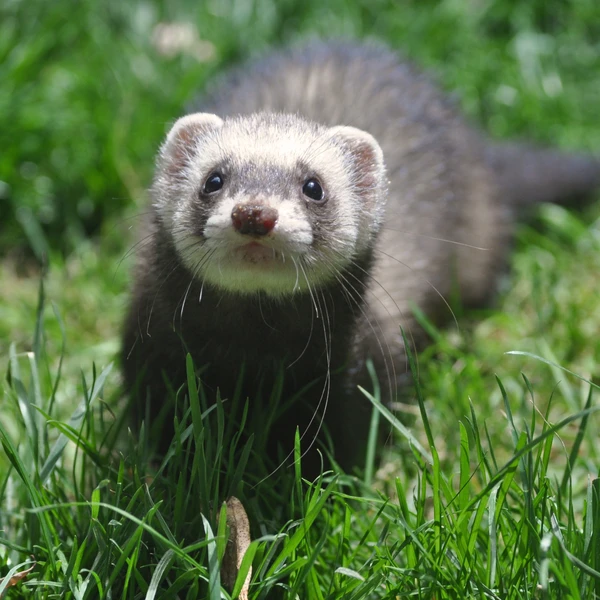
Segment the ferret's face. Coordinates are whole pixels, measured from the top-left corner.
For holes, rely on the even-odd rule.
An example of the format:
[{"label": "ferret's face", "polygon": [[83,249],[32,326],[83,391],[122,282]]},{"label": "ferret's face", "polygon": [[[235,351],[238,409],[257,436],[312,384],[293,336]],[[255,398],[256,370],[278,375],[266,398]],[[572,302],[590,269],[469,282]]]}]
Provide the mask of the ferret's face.
[{"label": "ferret's face", "polygon": [[175,124],[161,150],[153,189],[154,203],[162,223],[170,232],[178,254],[193,276],[223,290],[240,293],[263,291],[274,296],[286,295],[323,285],[338,278],[346,267],[369,248],[380,227],[385,193],[385,173],[382,154],[377,142],[367,133],[348,127],[324,128],[290,115],[256,115],[224,121],[211,114],[195,114],[181,119]]}]

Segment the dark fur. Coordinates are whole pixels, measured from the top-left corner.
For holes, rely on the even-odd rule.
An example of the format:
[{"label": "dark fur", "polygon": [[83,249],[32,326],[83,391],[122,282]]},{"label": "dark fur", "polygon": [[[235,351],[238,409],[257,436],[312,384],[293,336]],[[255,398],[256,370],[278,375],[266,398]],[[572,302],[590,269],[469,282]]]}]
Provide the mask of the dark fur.
[{"label": "dark fur", "polygon": [[[296,113],[324,125],[351,125],[370,132],[382,146],[390,181],[388,216],[378,244],[343,275],[346,289],[337,281],[320,291],[317,302],[306,292],[280,300],[261,295],[236,296],[205,284],[199,304],[201,286],[181,262],[156,210],[151,211],[134,277],[131,305],[124,326],[123,365],[127,390],[137,389],[136,419],[157,414],[165,400],[164,373],[176,388],[185,382],[185,352],[190,351],[198,367],[207,365],[201,380],[211,398],[219,387],[222,397],[232,396],[240,365],[245,364],[244,396],[268,393],[277,372],[284,371],[283,399],[316,382],[277,428],[276,440],[288,451],[292,448],[294,427],[305,428],[321,399],[327,374],[332,378],[325,422],[334,439],[336,455],[347,467],[355,461],[365,439],[369,404],[356,389],[356,383],[367,383],[364,364],[367,357],[374,359],[381,382],[398,380],[406,369],[399,324],[416,334],[409,306],[413,302],[430,314],[449,313],[441,300],[458,282],[465,304],[479,304],[487,298],[507,252],[514,216],[520,204],[562,200],[598,185],[600,169],[595,161],[549,152],[535,152],[518,146],[486,144],[462,119],[429,79],[385,49],[345,44],[319,44],[301,49],[278,53],[229,75],[209,93],[198,109],[223,117],[265,111]],[[439,240],[443,239],[488,249],[483,252]],[[164,443],[169,443],[171,431],[164,432]],[[328,359],[327,343],[331,343],[331,363]],[[180,313],[186,291],[189,299]],[[328,318],[331,328],[322,328]]]}]

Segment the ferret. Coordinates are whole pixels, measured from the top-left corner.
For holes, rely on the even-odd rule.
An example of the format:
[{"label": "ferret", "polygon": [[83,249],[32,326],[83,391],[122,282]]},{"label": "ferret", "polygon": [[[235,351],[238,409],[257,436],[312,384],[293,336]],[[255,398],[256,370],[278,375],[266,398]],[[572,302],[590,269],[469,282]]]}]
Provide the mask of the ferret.
[{"label": "ferret", "polygon": [[[420,336],[412,305],[437,321],[451,313],[445,298],[458,289],[463,305],[474,306],[487,302],[505,262],[515,221],[525,206],[584,194],[600,183],[600,166],[594,159],[510,144],[493,144],[468,125],[453,105],[426,76],[384,47],[343,42],[320,42],[277,52],[226,75],[208,90],[194,112],[176,121],[159,151],[151,196],[152,200],[143,230],[123,336],[122,361],[126,389],[134,396],[134,420],[152,419],[168,406],[169,390],[179,390],[186,382],[186,353],[190,353],[208,397],[232,398],[237,388],[251,403],[259,394],[267,397],[281,376],[280,399],[293,401],[271,430],[270,450],[283,460],[293,448],[296,428],[302,435],[302,449],[312,447],[317,432],[326,431],[332,440],[335,460],[347,469],[360,462],[372,407],[357,386],[371,387],[366,365],[372,359],[386,401],[392,399],[407,372],[401,325],[419,345]],[[277,409],[263,402],[254,406],[266,424]],[[172,429],[163,433],[163,450],[171,441]]]}]

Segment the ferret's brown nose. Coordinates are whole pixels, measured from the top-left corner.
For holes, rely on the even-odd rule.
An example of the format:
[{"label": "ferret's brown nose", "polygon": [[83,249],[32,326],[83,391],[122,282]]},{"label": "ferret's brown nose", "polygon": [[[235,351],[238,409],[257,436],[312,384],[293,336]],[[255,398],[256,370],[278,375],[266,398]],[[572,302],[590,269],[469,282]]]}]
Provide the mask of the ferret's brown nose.
[{"label": "ferret's brown nose", "polygon": [[278,211],[274,208],[268,206],[257,204],[248,204],[240,203],[234,207],[231,214],[233,227],[241,234],[266,235],[274,228],[278,218]]}]

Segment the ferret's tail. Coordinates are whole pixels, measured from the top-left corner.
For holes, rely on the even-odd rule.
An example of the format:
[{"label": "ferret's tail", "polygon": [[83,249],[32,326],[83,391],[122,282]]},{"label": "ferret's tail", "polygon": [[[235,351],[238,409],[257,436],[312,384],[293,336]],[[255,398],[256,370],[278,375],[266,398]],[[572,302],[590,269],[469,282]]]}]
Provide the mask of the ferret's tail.
[{"label": "ferret's tail", "polygon": [[508,198],[518,212],[541,202],[548,202],[566,204],[579,204],[595,190],[600,189],[600,160],[589,155],[571,154],[549,149],[542,149],[516,143],[499,143],[488,146],[487,151],[488,162],[496,174],[503,195]]}]

